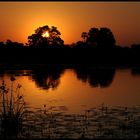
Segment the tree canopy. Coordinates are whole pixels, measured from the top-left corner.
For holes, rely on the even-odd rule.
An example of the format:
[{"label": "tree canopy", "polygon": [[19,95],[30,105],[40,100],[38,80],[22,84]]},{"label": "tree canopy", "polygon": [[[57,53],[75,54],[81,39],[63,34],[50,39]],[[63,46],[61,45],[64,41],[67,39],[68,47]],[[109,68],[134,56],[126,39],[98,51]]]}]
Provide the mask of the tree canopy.
[{"label": "tree canopy", "polygon": [[105,46],[106,50],[108,48],[114,47],[116,42],[115,39],[115,38],[112,32],[109,28],[105,27],[100,28],[100,29],[93,27],[94,28],[90,28],[90,30],[86,33],[87,32],[83,32],[81,35],[82,38],[84,38],[84,42],[85,42],[91,46],[100,48],[104,48]]},{"label": "tree canopy", "polygon": [[63,45],[64,43],[64,42],[60,37],[61,34],[57,28],[58,27],[53,26],[49,27],[48,25],[44,25],[46,26],[38,27],[35,31],[35,33],[29,36],[28,37],[28,44],[29,46],[40,47],[58,47]]}]

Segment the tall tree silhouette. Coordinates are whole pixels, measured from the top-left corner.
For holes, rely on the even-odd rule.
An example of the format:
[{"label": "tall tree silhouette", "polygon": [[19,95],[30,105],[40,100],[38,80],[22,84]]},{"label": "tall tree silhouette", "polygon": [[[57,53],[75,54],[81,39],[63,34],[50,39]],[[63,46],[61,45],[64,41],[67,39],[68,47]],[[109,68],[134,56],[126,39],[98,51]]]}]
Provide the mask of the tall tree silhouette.
[{"label": "tall tree silhouette", "polygon": [[89,44],[92,46],[96,47],[98,44],[98,40],[99,32],[98,28],[91,28],[88,33],[87,42]]},{"label": "tall tree silhouette", "polygon": [[91,28],[88,33],[87,42],[90,46],[97,47],[98,45],[98,48],[102,48],[107,47],[104,49],[107,49],[115,46],[116,40],[115,42],[115,38],[113,34],[109,28],[103,27],[99,29],[97,28]]},{"label": "tall tree silhouette", "polygon": [[30,36],[28,36],[28,42],[29,46],[40,47],[56,46],[54,47],[58,46],[62,46],[64,43],[64,42],[60,37],[61,33],[58,31],[57,27],[53,26],[51,26],[51,29],[48,25],[44,25],[46,26],[38,27],[35,31],[35,33]]},{"label": "tall tree silhouette", "polygon": [[100,28],[99,36],[98,39],[99,37],[98,41],[98,45],[102,47],[105,46],[109,47],[107,48],[114,47],[116,42],[113,34],[109,28],[103,27],[104,28]]}]

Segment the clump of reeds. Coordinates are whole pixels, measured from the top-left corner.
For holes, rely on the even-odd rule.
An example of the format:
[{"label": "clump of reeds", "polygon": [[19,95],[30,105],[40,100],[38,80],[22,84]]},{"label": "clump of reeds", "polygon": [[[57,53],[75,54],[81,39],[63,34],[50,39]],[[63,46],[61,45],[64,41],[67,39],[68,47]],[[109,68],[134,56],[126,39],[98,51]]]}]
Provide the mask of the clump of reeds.
[{"label": "clump of reeds", "polygon": [[15,88],[14,85],[16,79],[13,77],[10,78],[11,82],[11,85],[9,89],[3,79],[1,86],[0,84],[0,93],[2,98],[1,99],[0,110],[1,128],[1,132],[4,138],[5,137],[17,137],[19,131],[21,126],[22,120],[22,116],[24,113],[25,102],[23,96],[20,91],[20,90],[22,86],[19,84],[15,85],[17,86]]}]

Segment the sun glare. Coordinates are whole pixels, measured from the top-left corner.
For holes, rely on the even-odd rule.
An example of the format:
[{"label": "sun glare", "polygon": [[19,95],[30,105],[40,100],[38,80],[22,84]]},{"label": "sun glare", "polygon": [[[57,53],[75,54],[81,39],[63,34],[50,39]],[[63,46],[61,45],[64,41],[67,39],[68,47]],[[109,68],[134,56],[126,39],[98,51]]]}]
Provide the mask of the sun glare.
[{"label": "sun glare", "polygon": [[44,37],[49,37],[49,35],[48,31],[45,32],[41,35]]}]

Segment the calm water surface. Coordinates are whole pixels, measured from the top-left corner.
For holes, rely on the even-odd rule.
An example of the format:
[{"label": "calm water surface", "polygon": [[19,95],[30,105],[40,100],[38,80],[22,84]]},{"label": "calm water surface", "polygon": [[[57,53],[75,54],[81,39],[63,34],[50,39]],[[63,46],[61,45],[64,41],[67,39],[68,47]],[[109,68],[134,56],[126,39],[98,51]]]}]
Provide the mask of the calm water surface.
[{"label": "calm water surface", "polygon": [[22,86],[21,92],[23,93],[25,101],[31,107],[36,108],[40,108],[44,106],[44,105],[49,106],[61,106],[66,111],[70,113],[82,113],[85,109],[98,106],[103,103],[110,106],[127,106],[132,107],[140,104],[140,75],[139,71],[130,69],[100,68],[96,68],[84,69],[80,68],[74,69],[63,69],[60,68],[56,69],[51,69],[19,70],[10,70],[2,71],[0,75],[0,83],[3,79],[9,87],[11,83],[10,78],[11,76],[15,76],[16,80],[14,83],[15,87],[19,82]]}]

